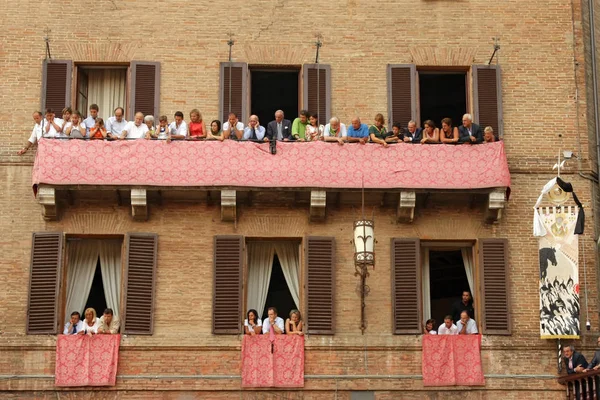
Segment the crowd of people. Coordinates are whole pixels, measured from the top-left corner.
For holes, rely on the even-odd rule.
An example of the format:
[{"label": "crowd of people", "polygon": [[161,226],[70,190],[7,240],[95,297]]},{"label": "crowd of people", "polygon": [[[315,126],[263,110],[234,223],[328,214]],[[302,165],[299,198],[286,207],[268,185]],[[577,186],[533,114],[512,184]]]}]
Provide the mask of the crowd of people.
[{"label": "crowd of people", "polygon": [[436,323],[435,319],[431,319],[427,320],[423,328],[423,334],[444,335],[478,334],[477,322],[474,319],[474,309],[472,297],[470,291],[463,291],[462,295],[460,300],[453,304],[452,312],[444,317],[444,322],[436,329]]},{"label": "crowd of people", "polygon": [[270,334],[272,329],[274,334],[303,335],[303,324],[301,314],[298,310],[295,309],[290,311],[289,317],[284,321],[278,314],[276,307],[268,307],[268,318],[263,321],[259,318],[256,310],[250,309],[247,314],[244,324],[244,333],[248,335]]},{"label": "crowd of people", "polygon": [[82,321],[80,313],[76,311],[71,313],[70,319],[64,326],[63,334],[68,335],[72,335],[76,334],[81,335],[110,334],[115,334],[119,333],[120,327],[120,321],[111,308],[105,309],[102,317],[98,318],[94,308],[87,308],[84,313],[84,318]]},{"label": "crowd of people", "polygon": [[27,144],[18,152],[19,156],[25,153],[42,138],[108,140],[140,139],[177,140],[207,140],[294,141],[308,142],[321,140],[329,142],[346,143],[374,143],[387,147],[393,143],[448,144],[477,144],[497,141],[493,129],[489,126],[482,130],[474,121],[470,114],[464,114],[461,126],[454,126],[450,118],[442,119],[439,129],[433,120],[425,120],[423,128],[417,127],[416,121],[410,121],[405,127],[398,123],[394,124],[391,131],[386,130],[384,115],[377,114],[372,125],[368,126],[357,116],[353,117],[348,127],[336,117],[332,117],[326,125],[322,125],[317,114],[302,110],[292,122],[286,119],[282,110],[277,110],[272,121],[264,127],[260,123],[258,116],[251,115],[246,126],[239,119],[235,113],[230,113],[227,121],[212,120],[208,129],[199,110],[194,108],[189,115],[189,122],[185,121],[183,112],[176,111],[173,121],[169,123],[167,115],[161,115],[156,122],[154,116],[136,112],[133,121],[125,120],[123,107],[116,107],[113,115],[105,121],[98,116],[99,108],[95,103],[89,107],[89,115],[84,119],[79,111],[67,107],[62,110],[61,117],[57,117],[53,109],[47,109],[44,114],[38,111],[33,113],[34,126]]}]

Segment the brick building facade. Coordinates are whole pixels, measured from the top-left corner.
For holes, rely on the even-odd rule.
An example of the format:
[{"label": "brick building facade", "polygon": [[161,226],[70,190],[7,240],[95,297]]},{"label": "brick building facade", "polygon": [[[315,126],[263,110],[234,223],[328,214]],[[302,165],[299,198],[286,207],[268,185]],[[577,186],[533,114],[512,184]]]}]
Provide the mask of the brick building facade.
[{"label": "brick building facade", "polygon": [[[106,391],[61,390],[62,398],[274,398],[349,399],[362,391],[372,391],[376,399],[408,398],[562,398],[565,389],[556,382],[556,341],[539,339],[538,242],[532,235],[532,207],[543,185],[555,175],[552,169],[559,148],[573,150],[578,158],[567,163],[563,177],[574,185],[589,214],[580,252],[582,322],[589,318],[593,327],[575,344],[590,356],[598,329],[598,295],[593,194],[599,187],[580,175],[597,175],[586,87],[583,6],[581,1],[492,2],[477,0],[465,2],[408,1],[372,3],[350,0],[318,4],[254,1],[229,8],[222,2],[124,2],[99,0],[64,8],[56,2],[23,2],[6,5],[4,38],[0,46],[0,70],[3,81],[0,97],[0,130],[4,139],[0,151],[0,226],[2,230],[0,272],[5,288],[0,297],[0,393],[7,398],[54,398],[55,335],[27,335],[27,325],[32,233],[61,232],[69,237],[122,237],[129,233],[156,233],[158,240],[152,335],[124,335],[121,346],[117,386]],[[488,191],[417,191],[413,222],[398,222],[399,191],[367,191],[365,203],[376,219],[377,266],[368,279],[370,293],[366,301],[367,329],[362,336],[353,264],[352,223],[361,200],[358,190],[328,189],[324,219],[311,222],[311,188],[290,190],[238,189],[234,218],[223,218],[224,188],[163,189],[148,198],[148,220],[132,219],[130,188],[72,186],[56,194],[57,220],[45,220],[41,211],[50,212],[32,194],[31,180],[35,151],[16,156],[32,129],[31,112],[54,100],[46,89],[57,82],[44,77],[45,35],[52,60],[67,61],[65,96],[74,107],[83,107],[83,82],[98,69],[123,69],[126,119],[140,106],[140,93],[148,97],[144,106],[159,116],[200,109],[206,122],[221,117],[228,107],[228,33],[233,32],[232,60],[241,95],[231,102],[242,111],[244,121],[266,98],[251,95],[265,88],[257,83],[261,73],[285,72],[297,77],[298,87],[289,89],[298,107],[315,108],[314,82],[315,40],[321,34],[320,62],[324,81],[319,107],[324,115],[337,116],[348,125],[352,116],[360,115],[367,124],[379,111],[391,119],[436,115],[436,97],[426,93],[425,84],[445,83],[445,74],[460,78],[449,90],[461,89],[466,110],[483,120],[490,107],[480,101],[496,88],[479,82],[474,74],[491,60],[496,36],[501,47],[492,62],[501,95],[490,98],[498,103],[494,128],[503,138],[511,176],[511,194],[495,223],[489,223]],[[295,239],[305,250],[307,236],[335,238],[334,335],[309,335],[306,340],[305,388],[301,391],[244,391],[240,384],[240,336],[212,333],[214,240],[215,235],[242,235],[246,240]],[[483,334],[482,353],[485,387],[430,389],[421,384],[421,336],[414,334],[395,334],[390,280],[393,238],[419,238],[421,242],[468,243],[478,252],[483,238],[506,238],[510,335]],[[393,87],[393,70],[387,66],[405,66],[414,78],[405,99]],[[133,70],[136,60],[156,67],[154,79]],[[64,279],[57,301],[59,325],[64,319]],[[149,78],[156,96],[138,92]],[[482,295],[479,281],[474,293]]]}]

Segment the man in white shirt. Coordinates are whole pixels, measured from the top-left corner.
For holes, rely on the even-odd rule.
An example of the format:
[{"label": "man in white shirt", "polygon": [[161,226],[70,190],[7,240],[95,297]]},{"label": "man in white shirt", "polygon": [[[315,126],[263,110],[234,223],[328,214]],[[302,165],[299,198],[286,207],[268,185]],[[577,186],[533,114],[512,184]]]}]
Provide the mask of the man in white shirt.
[{"label": "man in white shirt", "polygon": [[169,126],[169,131],[171,135],[171,139],[186,139],[188,132],[188,128],[187,124],[184,120],[183,112],[177,111],[174,115],[174,120]]},{"label": "man in white shirt", "polygon": [[144,115],[140,112],[136,112],[134,121],[128,122],[122,131],[119,139],[141,139],[145,138],[148,129],[147,125],[143,123]]},{"label": "man in white shirt", "polygon": [[45,122],[43,130],[43,136],[50,138],[67,137],[62,132],[63,120],[55,117],[55,112],[51,109],[47,109],[45,115]]},{"label": "man in white shirt", "polygon": [[275,334],[285,334],[284,324],[284,320],[277,316],[277,309],[274,307],[268,307],[268,319],[263,321],[262,334],[268,334],[272,328]]},{"label": "man in white shirt", "polygon": [[124,109],[121,107],[117,107],[114,111],[114,116],[108,118],[105,128],[106,128],[108,138],[114,139],[118,139],[128,122],[123,118],[124,113]]},{"label": "man in white shirt", "polygon": [[332,117],[327,125],[325,125],[323,135],[325,141],[337,141],[342,146],[347,135],[347,130],[345,124],[341,123],[337,117]]},{"label": "man in white shirt", "polygon": [[469,317],[469,313],[466,311],[462,311],[460,315],[461,317],[460,321],[458,321],[456,325],[458,330],[458,334],[478,334],[477,324],[473,319]]},{"label": "man in white shirt", "polygon": [[240,140],[243,138],[244,130],[244,124],[238,120],[238,116],[234,113],[230,113],[228,117],[228,121],[224,123],[222,129],[224,138],[227,139]]},{"label": "man in white shirt", "polygon": [[81,321],[79,312],[76,311],[71,313],[71,317],[69,321],[65,325],[63,332],[63,334],[68,335],[76,334],[82,330],[83,328],[83,321]]},{"label": "man in white shirt", "polygon": [[34,128],[33,128],[29,139],[24,148],[17,152],[18,155],[22,155],[26,153],[32,145],[36,144],[43,136],[43,130],[45,124],[45,120],[44,120],[41,112],[35,111],[32,116],[35,123]]},{"label": "man in white shirt", "polygon": [[98,116],[99,108],[97,104],[92,104],[89,108],[89,112],[90,112],[89,116],[83,121],[86,127],[86,137],[89,137],[89,133],[90,129],[94,127]]},{"label": "man in white shirt", "polygon": [[447,315],[444,319],[444,323],[438,328],[438,335],[456,335],[458,334],[458,330],[457,326],[453,323],[453,319],[451,315]]},{"label": "man in white shirt", "polygon": [[265,140],[265,127],[260,126],[258,116],[256,115],[251,115],[250,117],[248,126],[244,130],[243,140],[247,140],[260,141]]}]

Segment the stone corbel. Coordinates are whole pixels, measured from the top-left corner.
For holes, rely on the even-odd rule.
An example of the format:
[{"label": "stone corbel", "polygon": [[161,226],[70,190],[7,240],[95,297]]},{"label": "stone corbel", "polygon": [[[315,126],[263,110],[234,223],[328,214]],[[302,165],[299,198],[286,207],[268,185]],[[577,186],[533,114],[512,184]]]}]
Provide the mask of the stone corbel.
[{"label": "stone corbel", "polygon": [[137,189],[133,188],[135,189],[131,189],[131,196],[132,216],[134,220],[139,221],[146,221],[148,218],[147,195],[146,189]]},{"label": "stone corbel", "polygon": [[485,215],[485,219],[486,223],[498,223],[500,220],[502,215],[502,211],[505,207],[506,201],[506,189],[502,188],[503,189],[496,189],[488,194],[488,202],[486,211]]},{"label": "stone corbel", "polygon": [[54,188],[40,185],[37,192],[37,197],[38,201],[42,207],[42,214],[45,220],[50,221],[56,221],[58,218],[57,214],[56,193]]},{"label": "stone corbel", "polygon": [[414,218],[414,212],[416,204],[416,193],[413,191],[401,191],[398,205],[397,214],[397,222],[404,223],[412,223]]},{"label": "stone corbel", "polygon": [[322,221],[325,219],[326,211],[326,191],[322,190],[311,190],[310,205],[310,221]]},{"label": "stone corbel", "polygon": [[221,190],[221,220],[227,222],[236,222],[236,190]]}]

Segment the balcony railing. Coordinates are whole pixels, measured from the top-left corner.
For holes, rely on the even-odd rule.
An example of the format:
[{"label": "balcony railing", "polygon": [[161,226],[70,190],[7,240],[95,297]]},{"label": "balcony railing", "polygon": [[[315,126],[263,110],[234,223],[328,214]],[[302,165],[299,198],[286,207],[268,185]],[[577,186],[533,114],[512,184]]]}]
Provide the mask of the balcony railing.
[{"label": "balcony railing", "polygon": [[571,399],[583,400],[592,399],[600,399],[600,370],[593,370],[588,372],[571,374],[558,378],[558,383],[566,386],[566,399],[570,400]]}]

